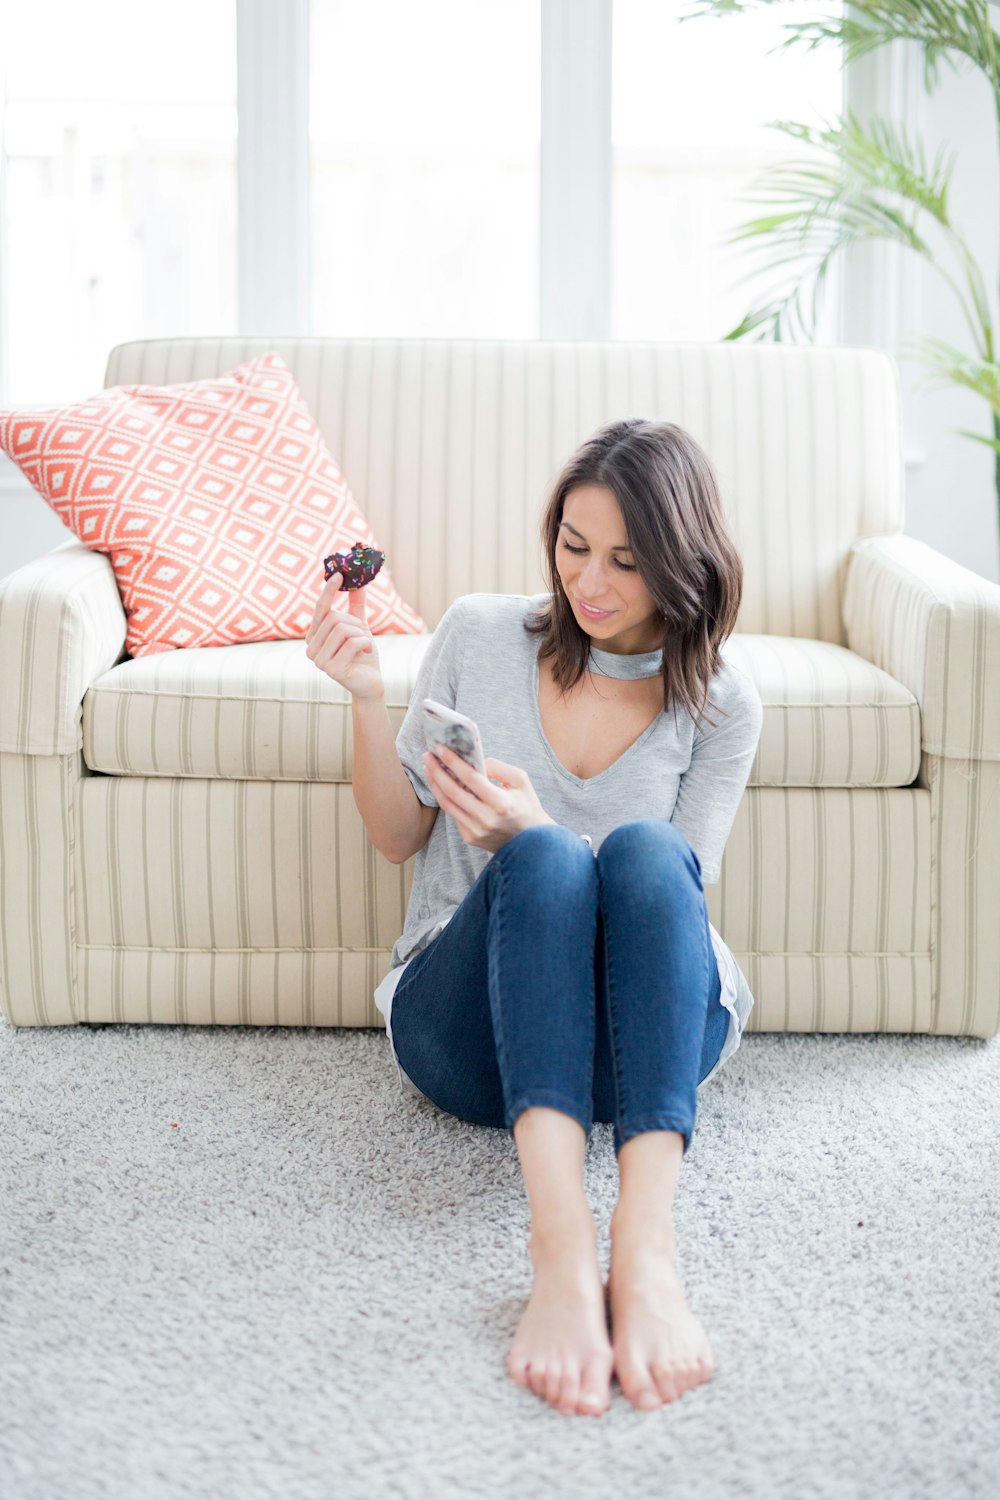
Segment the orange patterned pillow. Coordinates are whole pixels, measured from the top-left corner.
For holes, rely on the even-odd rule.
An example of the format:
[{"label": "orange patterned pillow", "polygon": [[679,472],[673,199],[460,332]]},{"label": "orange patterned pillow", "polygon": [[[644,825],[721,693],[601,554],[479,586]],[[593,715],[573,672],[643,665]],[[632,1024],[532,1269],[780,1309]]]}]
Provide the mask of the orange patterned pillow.
[{"label": "orange patterned pillow", "polygon": [[[27,412],[0,409],[0,446],[83,543],[110,557],[128,619],[126,650],[134,658],[174,649],[304,637],[324,581],[323,556],[362,544],[379,546],[280,355],[270,351],[218,377],[165,386],[115,386],[77,405]],[[397,593],[387,563],[367,587],[367,616],[372,633],[425,633],[425,621]],[[347,593],[337,594],[336,606],[347,612]]]}]

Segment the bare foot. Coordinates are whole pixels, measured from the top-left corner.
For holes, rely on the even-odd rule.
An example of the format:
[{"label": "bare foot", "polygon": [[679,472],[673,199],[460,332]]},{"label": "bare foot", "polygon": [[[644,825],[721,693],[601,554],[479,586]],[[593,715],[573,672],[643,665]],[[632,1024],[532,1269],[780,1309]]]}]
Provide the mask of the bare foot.
[{"label": "bare foot", "polygon": [[613,1356],[608,1329],[605,1296],[596,1255],[596,1234],[585,1231],[539,1241],[533,1234],[530,1247],[534,1273],[532,1293],[517,1330],[507,1361],[509,1374],[519,1384],[529,1387],[563,1414],[602,1414],[610,1405],[610,1384]]},{"label": "bare foot", "polygon": [[612,1226],[612,1259],[608,1282],[613,1333],[614,1369],[626,1398],[638,1409],[651,1410],[676,1399],[687,1390],[712,1378],[715,1368],[714,1357],[702,1322],[689,1308],[675,1268],[673,1229],[654,1236],[633,1226]]}]

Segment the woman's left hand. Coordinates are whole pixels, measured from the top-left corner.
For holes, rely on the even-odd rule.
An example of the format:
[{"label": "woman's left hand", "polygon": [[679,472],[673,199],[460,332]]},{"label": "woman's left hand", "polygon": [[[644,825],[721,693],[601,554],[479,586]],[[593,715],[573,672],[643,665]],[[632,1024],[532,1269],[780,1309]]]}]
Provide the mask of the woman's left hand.
[{"label": "woman's left hand", "polygon": [[[427,751],[423,757],[425,776],[441,808],[453,817],[461,836],[466,843],[494,852],[524,828],[555,821],[545,812],[525,771],[491,757],[486,759],[487,776],[482,775],[446,746],[438,745],[435,752]],[[487,778],[492,775],[500,779],[504,785],[495,787]]]}]

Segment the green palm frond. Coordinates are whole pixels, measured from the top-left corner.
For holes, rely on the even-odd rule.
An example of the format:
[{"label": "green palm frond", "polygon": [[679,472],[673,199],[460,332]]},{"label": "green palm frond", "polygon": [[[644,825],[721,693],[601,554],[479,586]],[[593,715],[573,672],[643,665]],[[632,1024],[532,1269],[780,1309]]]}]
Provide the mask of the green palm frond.
[{"label": "green palm frond", "polygon": [[[898,193],[926,210],[943,225],[948,225],[947,194],[956,153],[946,160],[944,146],[940,149],[934,164],[928,166],[922,137],[908,138],[892,120],[877,116],[863,124],[850,110],[843,118],[824,128],[783,121],[772,122],[773,127],[829,156],[834,162],[833,170],[843,174],[843,195],[848,196],[859,187]],[[807,179],[812,171],[822,180],[830,180],[831,166],[806,167],[802,173]]]},{"label": "green palm frond", "polygon": [[[1000,364],[991,359],[975,359],[946,341],[929,337],[920,337],[908,341],[912,352],[923,358],[930,368],[914,386],[915,391],[929,386],[939,388],[944,385],[959,384],[985,399],[992,409],[994,433],[1000,435]],[[1000,437],[995,435],[991,437],[965,429],[953,429],[958,434],[984,444],[1000,455]]]},{"label": "green palm frond", "polygon": [[930,370],[914,385],[915,390],[955,383],[970,389],[989,403],[996,414],[1000,417],[1000,365],[994,360],[973,357],[944,340],[924,336],[908,341],[910,350],[924,359]]},{"label": "green palm frond", "polygon": [[[787,34],[773,51],[801,43],[811,50],[829,41],[840,44],[847,62],[898,40],[916,41],[924,50],[924,83],[929,93],[937,84],[939,63],[944,60],[957,72],[962,57],[988,74],[1000,88],[998,65],[1000,36],[993,30],[987,0],[851,0],[851,6],[803,21],[790,22],[783,28]],[[783,0],[689,0],[690,9],[679,18],[683,21],[744,14],[766,8],[780,9]]]},{"label": "green palm frond", "polygon": [[[792,253],[778,257],[768,256],[766,263],[735,283],[759,276],[763,270],[788,265],[794,269],[780,284],[785,290],[768,302],[773,293],[765,293],[763,302],[758,301],[744,317],[740,324],[722,336],[723,341],[736,341],[755,331],[757,343],[771,338],[780,343],[786,335],[793,341],[809,342],[813,337],[820,298],[831,262],[836,254],[861,239],[877,237],[877,232],[869,230],[862,232],[849,231],[842,226],[832,231],[823,247],[818,226],[812,235],[805,257],[801,245]],[[803,273],[802,262],[811,253],[815,262]]]},{"label": "green palm frond", "polygon": [[[952,286],[973,335],[973,355],[937,339],[916,340],[915,346],[929,367],[927,379],[966,387],[986,400],[991,409],[993,436],[963,430],[959,432],[995,450],[995,480],[1000,520],[1000,368],[995,357],[991,307],[978,264],[948,214],[948,190],[955,157],[928,165],[921,140],[908,137],[886,120],[872,120],[864,128],[850,115],[824,130],[789,122],[772,122],[774,127],[810,146],[818,156],[809,161],[781,163],[754,184],[767,190],[765,198],[749,198],[770,210],[736,230],[726,243],[756,240],[765,250],[765,264],[750,275],[794,262],[795,270],[780,296],[770,290],[724,338],[780,338],[797,326],[810,337],[806,301],[811,282],[813,324],[817,296],[833,256],[861,239],[887,238],[918,253]],[[942,59],[955,69],[971,62],[989,81],[1000,126],[1000,34],[993,29],[989,0],[852,0],[835,8],[816,1],[809,19],[787,22],[774,52],[799,43],[811,50],[827,42],[838,47],[846,65],[879,47],[898,42],[915,43],[923,52],[925,90],[932,91]],[[784,0],[690,0],[681,21],[745,14],[773,6],[777,15]],[[943,264],[925,233],[925,225],[958,263],[958,280]]]},{"label": "green palm frond", "polygon": [[[785,299],[791,327],[797,317],[807,338],[810,326],[800,318],[804,289],[801,278],[802,261],[814,262],[813,308],[820,285],[836,252],[864,239],[889,239],[925,256],[951,286],[977,340],[990,319],[989,306],[979,269],[965,242],[948,218],[948,191],[954,160],[941,151],[929,166],[921,138],[909,139],[893,122],[877,117],[864,125],[849,112],[844,118],[820,127],[776,120],[772,126],[814,149],[810,160],[776,163],[751,185],[763,195],[750,194],[741,201],[768,205],[773,211],[745,223],[732,232],[726,242],[763,241],[763,264],[752,268],[740,281],[758,277],[761,271],[786,264],[796,266],[795,283]],[[921,231],[921,215],[929,215],[959,262],[970,296],[968,301],[962,286],[935,258],[930,244]],[[777,335],[783,302],[755,308],[726,338],[738,337],[769,322]]]}]

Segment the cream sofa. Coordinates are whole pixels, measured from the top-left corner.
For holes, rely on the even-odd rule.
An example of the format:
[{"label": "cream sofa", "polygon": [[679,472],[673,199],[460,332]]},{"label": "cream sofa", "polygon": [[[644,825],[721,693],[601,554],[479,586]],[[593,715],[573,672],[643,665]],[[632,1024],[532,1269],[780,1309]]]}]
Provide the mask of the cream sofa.
[{"label": "cream sofa", "polygon": [[[720,884],[706,888],[710,917],[734,951],[757,998],[750,1030],[994,1035],[1000,1023],[1000,589],[905,534],[898,375],[890,357],[872,349],[770,345],[213,337],[132,342],[111,351],[104,384],[169,383],[220,373],[269,348],[284,357],[389,558],[397,586],[433,629],[454,597],[476,591],[533,593],[545,588],[537,518],[563,460],[604,421],[631,413],[672,420],[691,430],[713,458],[746,573],[740,628],[724,651],[756,680],[765,708],[760,749],[725,852]],[[353,800],[350,699],[308,660],[302,639],[170,652],[136,660],[124,656],[125,617],[109,559],[71,540],[0,582],[0,995],[4,1016],[21,1027],[103,1022],[381,1026],[372,998],[402,925],[414,864],[391,865],[369,841]],[[391,720],[399,727],[428,637],[378,637]]]}]

